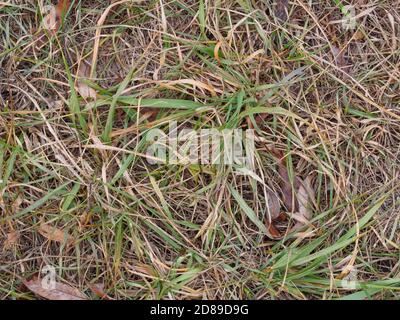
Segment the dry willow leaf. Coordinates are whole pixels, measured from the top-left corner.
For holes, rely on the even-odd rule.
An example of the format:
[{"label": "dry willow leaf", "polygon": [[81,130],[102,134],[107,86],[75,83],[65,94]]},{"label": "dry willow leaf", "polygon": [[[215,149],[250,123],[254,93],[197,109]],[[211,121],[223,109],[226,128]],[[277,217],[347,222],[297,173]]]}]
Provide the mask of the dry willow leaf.
[{"label": "dry willow leaf", "polygon": [[160,111],[161,110],[153,108],[147,107],[141,107],[137,109],[141,111],[139,112],[144,115],[143,119],[140,120],[144,120],[146,119],[151,122],[155,121],[157,118],[157,116]]},{"label": "dry willow leaf", "polygon": [[66,14],[70,6],[70,0],[59,0],[56,6],[57,17],[62,18],[62,16]]},{"label": "dry willow leaf", "polygon": [[46,299],[51,300],[87,300],[87,297],[77,289],[65,284],[56,282],[54,290],[43,285],[42,280],[37,277],[35,277],[30,280],[23,282],[26,287],[34,293],[39,296]]},{"label": "dry willow leaf", "polygon": [[85,99],[89,98],[94,99],[96,99],[97,95],[96,91],[81,80],[84,78],[88,78],[90,73],[90,67],[88,63],[84,61],[81,61],[79,65],[78,71],[78,75],[79,79],[77,80],[76,87],[77,92]]},{"label": "dry willow leaf", "polygon": [[49,240],[54,241],[61,243],[62,243],[66,242],[69,246],[70,245],[74,243],[74,238],[70,235],[69,235],[65,232],[57,228],[51,226],[45,223],[41,223],[39,227],[38,232],[43,236]]}]

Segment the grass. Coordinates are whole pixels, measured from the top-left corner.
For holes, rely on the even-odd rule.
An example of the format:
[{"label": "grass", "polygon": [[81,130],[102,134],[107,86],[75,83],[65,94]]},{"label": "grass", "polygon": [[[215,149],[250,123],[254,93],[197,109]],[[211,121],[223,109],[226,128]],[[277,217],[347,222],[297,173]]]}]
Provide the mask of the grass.
[{"label": "grass", "polygon": [[[46,1],[21,1],[0,3],[0,298],[5,299],[34,299],[38,297],[21,285],[48,265],[55,267],[57,280],[78,289],[92,299],[99,299],[91,286],[101,284],[106,295],[114,299],[400,299],[399,159],[400,124],[400,83],[399,2],[386,0],[375,3],[375,9],[366,1],[357,1],[356,13],[368,12],[358,18],[355,30],[345,30],[337,21],[343,19],[342,7],[351,1],[289,1],[287,21],[276,18],[275,1],[239,0],[194,1],[168,0],[126,1],[112,7],[109,1],[72,1],[56,34],[42,31],[39,3],[50,4]],[[148,147],[146,136],[153,127],[168,133],[169,121],[177,121],[179,128],[208,129],[254,128],[256,133],[256,168],[254,176],[238,174],[233,165],[152,165],[144,156]],[[271,150],[282,152],[291,185],[310,176],[315,195],[310,223],[297,233],[289,232],[290,215],[276,226],[284,236],[278,239],[269,235],[266,215],[268,202],[265,189],[280,194],[279,163]],[[39,232],[43,221],[73,237],[73,245],[48,239]],[[97,92],[97,100],[83,97],[77,88],[79,80]],[[355,288],[345,288],[342,284],[350,270],[357,270]],[[85,79],[78,77],[78,67],[85,60],[92,68]]]}]

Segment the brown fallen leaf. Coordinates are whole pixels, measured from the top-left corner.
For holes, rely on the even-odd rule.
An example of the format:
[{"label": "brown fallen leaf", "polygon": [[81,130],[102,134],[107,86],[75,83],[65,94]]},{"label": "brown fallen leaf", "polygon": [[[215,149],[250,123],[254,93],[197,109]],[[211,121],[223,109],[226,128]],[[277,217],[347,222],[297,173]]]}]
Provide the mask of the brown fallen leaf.
[{"label": "brown fallen leaf", "polygon": [[351,68],[351,66],[345,56],[345,50],[340,48],[333,45],[331,49],[332,49],[332,53],[334,57],[334,60],[337,66],[341,69],[347,73],[349,73]]},{"label": "brown fallen leaf", "polygon": [[23,281],[24,285],[31,291],[37,295],[43,298],[50,300],[87,300],[87,297],[77,289],[70,286],[62,283],[56,282],[54,288],[47,288],[38,277],[35,277],[30,280]]},{"label": "brown fallen leaf", "polygon": [[76,83],[76,89],[79,94],[85,99],[91,98],[92,99],[96,99],[97,95],[96,91],[92,88],[88,86],[85,82],[81,81],[85,78],[89,78],[90,72],[90,65],[85,61],[81,61],[79,65],[77,75],[78,79]]},{"label": "brown fallen leaf", "polygon": [[[20,211],[20,207],[23,202],[23,200],[21,196],[19,194],[18,196],[14,202],[12,204],[12,209],[14,213],[16,213]],[[28,142],[31,143],[31,141]]]},{"label": "brown fallen leaf", "polygon": [[278,19],[282,21],[286,21],[288,17],[288,10],[289,0],[277,0],[276,3],[275,15]]},{"label": "brown fallen leaf", "polygon": [[359,41],[360,41],[364,39],[365,37],[363,32],[359,30],[355,32],[352,38],[354,39],[352,40]]},{"label": "brown fallen leaf", "polygon": [[280,209],[281,209],[280,201],[277,195],[271,191],[267,190],[267,205],[266,216],[267,218],[265,223],[270,236],[273,238],[279,238],[280,234],[274,224],[274,221],[280,219],[281,215]]},{"label": "brown fallen leaf", "polygon": [[156,275],[156,273],[153,267],[145,264],[139,263],[135,265],[134,264],[134,268],[135,272],[136,272],[147,275],[154,276]]},{"label": "brown fallen leaf", "polygon": [[[311,183],[312,177],[308,176],[305,180],[302,180],[295,175],[293,184],[290,182],[289,175],[284,159],[284,155],[282,151],[278,150],[273,147],[265,147],[277,160],[278,164],[278,171],[280,178],[280,185],[282,193],[282,200],[285,206],[290,213],[290,214],[296,221],[295,225],[289,231],[295,231],[308,224],[312,217],[312,212],[309,206],[312,204],[316,206],[315,195],[314,190]],[[271,235],[276,238],[281,238],[282,236],[274,225],[274,221],[271,221],[271,223],[267,224],[268,230]],[[285,221],[285,214],[280,213],[272,220],[279,221]],[[271,197],[270,207],[274,201]],[[307,234],[307,236],[312,236],[312,234]]]},{"label": "brown fallen leaf", "polygon": [[56,10],[57,16],[58,17],[61,19],[67,12],[70,6],[70,0],[59,0],[56,6]]},{"label": "brown fallen leaf", "polygon": [[267,210],[266,215],[267,213],[268,222],[270,223],[274,220],[278,219],[280,215],[280,211],[281,207],[280,202],[278,196],[274,193],[270,191],[268,191],[267,194],[268,199],[267,200]]},{"label": "brown fallen leaf", "polygon": [[281,180],[280,186],[282,191],[282,200],[284,204],[289,212],[294,212],[298,211],[298,203],[296,199],[295,192],[294,192],[299,186],[299,180],[295,175],[294,178],[293,186],[289,178],[288,170],[287,170],[286,166],[282,161],[279,165],[278,170]]},{"label": "brown fallen leaf", "polygon": [[50,12],[43,18],[43,22],[46,29],[50,31],[54,34],[58,31],[61,26],[63,17],[64,17],[68,10],[70,6],[70,0],[59,0],[57,4],[54,8],[54,10],[50,10]]},{"label": "brown fallen leaf", "polygon": [[286,162],[284,159],[284,153],[281,151],[273,147],[266,147],[266,150],[270,152],[273,157],[276,158],[278,165],[278,172],[280,179],[279,185],[281,189],[282,195],[282,201],[286,208],[290,212],[295,212],[298,210],[298,206],[294,191],[299,188],[299,180],[295,175],[294,178],[293,186],[289,178],[289,174],[286,166]]},{"label": "brown fallen leaf", "polygon": [[7,238],[4,243],[4,250],[7,250],[18,244],[19,237],[19,233],[17,231],[13,231],[7,234]]},{"label": "brown fallen leaf", "polygon": [[148,107],[140,107],[140,113],[144,114],[144,119],[142,120],[146,119],[151,122],[155,121],[157,118],[157,116],[160,111],[160,109],[156,109]]},{"label": "brown fallen leaf", "polygon": [[43,18],[43,25],[45,29],[53,32],[54,33],[58,30],[58,26],[57,19],[56,10],[52,10],[44,17]]},{"label": "brown fallen leaf", "polygon": [[293,231],[297,230],[307,224],[312,217],[312,212],[310,209],[310,204],[312,201],[311,197],[314,195],[310,194],[312,188],[310,178],[308,178],[301,182],[297,192],[298,206],[298,212],[294,216],[297,221],[292,230]]},{"label": "brown fallen leaf", "polygon": [[104,284],[100,283],[95,283],[97,284],[89,284],[88,286],[89,288],[95,295],[104,300],[111,300],[111,299],[104,291]]},{"label": "brown fallen leaf", "polygon": [[41,223],[39,227],[38,232],[43,236],[49,240],[61,243],[67,242],[67,245],[72,245],[74,242],[74,238],[70,235],[63,231],[59,229],[49,225],[45,223]]},{"label": "brown fallen leaf", "polygon": [[280,238],[282,237],[279,231],[272,222],[268,227],[268,231],[270,235],[274,238]]}]

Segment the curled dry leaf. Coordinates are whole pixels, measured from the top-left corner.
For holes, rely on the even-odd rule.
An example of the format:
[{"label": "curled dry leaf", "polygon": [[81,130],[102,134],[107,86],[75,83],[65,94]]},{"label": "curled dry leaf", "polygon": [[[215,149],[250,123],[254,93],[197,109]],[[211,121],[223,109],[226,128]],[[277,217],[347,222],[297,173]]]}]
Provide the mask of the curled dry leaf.
[{"label": "curled dry leaf", "polygon": [[57,17],[62,18],[62,16],[66,14],[70,6],[70,0],[59,0],[56,6]]},{"label": "curled dry leaf", "polygon": [[78,71],[78,75],[79,79],[77,80],[76,87],[77,92],[85,99],[91,98],[92,99],[96,99],[97,95],[96,91],[93,88],[89,87],[86,83],[82,81],[84,78],[88,78],[90,74],[90,66],[87,62],[83,61],[81,61],[79,65]]},{"label": "curled dry leaf", "polygon": [[153,267],[152,266],[140,263],[135,265],[134,266],[134,271],[138,273],[146,275],[155,276],[156,274]]},{"label": "curled dry leaf", "polygon": [[12,204],[12,209],[14,213],[16,213],[20,211],[21,204],[23,203],[23,200],[21,196],[19,194],[18,196],[14,202]]},{"label": "curled dry leaf", "polygon": [[45,223],[41,223],[39,227],[38,232],[43,236],[49,240],[54,241],[61,243],[67,242],[67,245],[72,245],[74,242],[74,238],[70,235],[63,231],[59,229],[49,225]]},{"label": "curled dry leaf", "polygon": [[77,289],[65,284],[56,282],[53,288],[45,283],[46,282],[42,279],[37,278],[39,277],[35,277],[30,280],[23,281],[24,285],[31,291],[37,295],[43,298],[50,300],[87,300],[87,297]]}]

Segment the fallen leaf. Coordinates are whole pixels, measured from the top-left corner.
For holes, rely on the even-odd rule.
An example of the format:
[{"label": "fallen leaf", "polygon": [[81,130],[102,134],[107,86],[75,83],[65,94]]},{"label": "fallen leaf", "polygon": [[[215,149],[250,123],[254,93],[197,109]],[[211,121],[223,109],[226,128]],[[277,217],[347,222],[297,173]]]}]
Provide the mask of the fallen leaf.
[{"label": "fallen leaf", "polygon": [[278,19],[282,21],[286,21],[288,17],[288,10],[289,0],[277,0],[276,3],[275,15]]},{"label": "fallen leaf", "polygon": [[76,85],[76,89],[79,94],[85,99],[89,98],[94,99],[96,99],[97,95],[96,91],[92,88],[88,86],[85,82],[81,81],[85,78],[88,78],[90,74],[90,65],[85,61],[81,61],[79,65],[78,71],[77,73],[78,79]]},{"label": "fallen leaf", "polygon": [[17,231],[13,231],[7,234],[7,238],[4,243],[4,249],[7,250],[16,245],[17,244],[18,244],[19,237],[19,233]]},{"label": "fallen leaf", "polygon": [[268,230],[270,234],[273,238],[280,238],[281,236],[280,232],[277,229],[272,222],[268,227]]},{"label": "fallen leaf", "polygon": [[351,72],[350,71],[351,66],[349,62],[347,60],[345,56],[345,50],[343,49],[341,49],[333,45],[331,49],[332,49],[332,51],[336,65],[340,68],[347,73]]},{"label": "fallen leaf", "polygon": [[222,45],[223,44],[222,41],[218,41],[218,42],[215,47],[214,50],[214,58],[218,61],[216,62],[221,63],[220,55],[219,52]]},{"label": "fallen leaf", "polygon": [[[265,147],[277,160],[278,164],[278,171],[280,178],[280,185],[282,193],[282,201],[292,217],[297,221],[290,231],[294,231],[300,229],[305,225],[308,224],[312,217],[312,212],[309,205],[313,204],[317,207],[314,190],[311,181],[313,176],[309,176],[304,180],[302,180],[295,175],[293,184],[290,182],[289,175],[284,159],[284,155],[282,151],[278,150],[273,147]],[[274,238],[282,237],[272,221],[269,225],[267,225],[269,232]],[[279,213],[274,220],[277,221],[284,221],[286,216]],[[305,237],[313,236],[309,232],[303,235]],[[271,197],[271,206],[274,201]]]},{"label": "fallen leaf", "polygon": [[70,6],[70,0],[59,0],[56,6],[56,11],[57,17],[61,20],[65,15],[67,12]]},{"label": "fallen leaf", "polygon": [[301,182],[297,192],[298,206],[298,212],[293,216],[297,221],[295,225],[292,229],[292,231],[297,230],[307,224],[312,217],[312,212],[310,209],[310,197],[311,183],[309,178],[308,178]]},{"label": "fallen leaf", "polygon": [[69,246],[70,245],[74,243],[74,238],[70,235],[69,235],[65,232],[59,229],[49,225],[45,223],[41,223],[38,230],[40,234],[49,240],[57,242],[62,243],[66,242]]},{"label": "fallen leaf", "polygon": [[298,189],[299,185],[299,180],[295,175],[294,178],[293,186],[289,178],[289,174],[285,163],[284,156],[283,152],[273,147],[265,147],[277,161],[278,165],[278,172],[280,179],[279,185],[281,189],[282,195],[282,201],[286,208],[290,212],[295,212],[298,210],[298,206],[297,201],[294,194],[294,190]]},{"label": "fallen leaf", "polygon": [[56,32],[54,31],[58,30],[58,26],[57,19],[56,10],[51,10],[43,19],[43,25],[45,29],[51,31]]},{"label": "fallen leaf", "polygon": [[88,286],[89,288],[95,295],[104,300],[111,300],[111,299],[104,291],[104,284],[100,283],[96,283],[98,284],[89,284]]},{"label": "fallen leaf", "polygon": [[70,1],[68,0],[59,0],[57,5],[43,18],[43,22],[45,29],[54,32],[52,33],[56,33],[61,26],[62,20],[65,15],[67,12],[70,6]]},{"label": "fallen leaf", "polygon": [[135,271],[146,275],[155,276],[156,274],[153,267],[145,264],[141,264],[141,263],[134,266]]},{"label": "fallen leaf", "polygon": [[143,113],[144,115],[143,121],[145,119],[146,119],[151,122],[155,121],[157,118],[157,116],[160,111],[161,110],[153,108],[147,107],[140,107],[140,113]]},{"label": "fallen leaf", "polygon": [[[12,204],[12,209],[14,213],[16,213],[20,211],[20,207],[23,201],[21,196],[19,194],[18,196],[14,202]],[[30,141],[29,142],[30,144]]]},{"label": "fallen leaf", "polygon": [[28,281],[23,281],[24,285],[30,290],[37,295],[43,298],[50,300],[87,300],[87,297],[77,289],[65,284],[56,282],[54,288],[47,288],[47,286],[43,285],[43,280],[38,278],[39,277],[35,277]]},{"label": "fallen leaf", "polygon": [[274,193],[270,191],[268,191],[267,194],[267,212],[268,222],[271,223],[272,221],[277,219],[280,215],[280,211],[281,207],[280,202],[278,196]]},{"label": "fallen leaf", "polygon": [[359,30],[355,32],[353,36],[353,39],[357,41],[363,40],[364,38],[364,33],[361,31]]},{"label": "fallen leaf", "polygon": [[286,166],[285,166],[282,161],[279,165],[278,171],[281,179],[280,187],[281,186],[283,202],[289,212],[296,212],[298,209],[298,204],[295,196],[294,191],[298,188],[299,180],[295,175],[294,177],[294,181],[293,186],[289,178],[289,175]]}]

